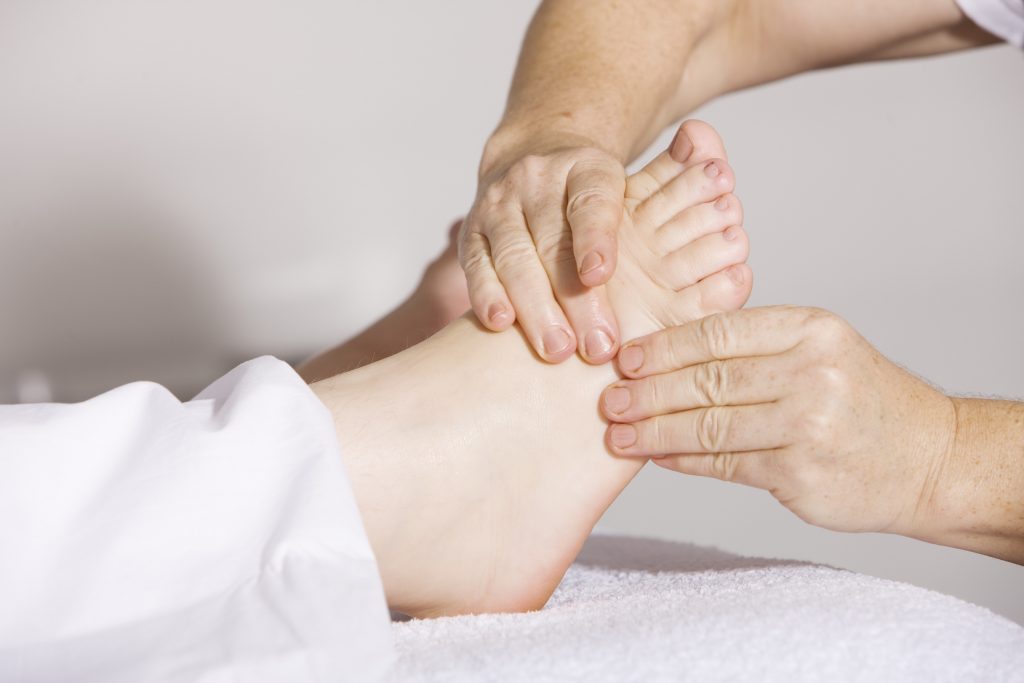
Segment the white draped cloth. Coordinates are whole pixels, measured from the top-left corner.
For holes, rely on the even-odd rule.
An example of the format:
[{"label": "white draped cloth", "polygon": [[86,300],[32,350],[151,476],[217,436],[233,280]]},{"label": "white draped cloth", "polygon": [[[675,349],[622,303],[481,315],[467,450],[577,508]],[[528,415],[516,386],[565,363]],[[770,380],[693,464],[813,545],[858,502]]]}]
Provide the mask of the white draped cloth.
[{"label": "white draped cloth", "polygon": [[270,681],[372,681],[388,670],[394,657],[390,623],[377,568],[347,480],[331,415],[290,367],[274,358],[261,358],[241,365],[187,403],[152,382],[129,384],[82,403],[0,406],[0,682],[13,682]]}]

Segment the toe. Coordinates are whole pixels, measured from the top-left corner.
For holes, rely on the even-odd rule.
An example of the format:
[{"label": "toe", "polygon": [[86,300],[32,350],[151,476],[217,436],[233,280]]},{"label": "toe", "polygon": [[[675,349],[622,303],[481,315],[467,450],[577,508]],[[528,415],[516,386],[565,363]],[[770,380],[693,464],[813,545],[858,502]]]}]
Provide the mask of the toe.
[{"label": "toe", "polygon": [[662,259],[661,267],[663,280],[675,290],[679,291],[731,266],[744,263],[749,255],[749,243],[745,232],[740,226],[731,226],[720,232],[704,236],[669,254]]},{"label": "toe", "polygon": [[676,251],[704,236],[723,231],[728,227],[742,225],[744,217],[742,204],[735,195],[727,194],[711,202],[707,202],[690,208],[675,216],[657,229],[655,238],[656,250],[663,255]]},{"label": "toe", "polygon": [[696,284],[681,291],[678,295],[673,308],[676,325],[705,317],[712,314],[737,310],[745,304],[751,294],[753,283],[753,274],[749,266],[745,263],[734,265],[707,277]]},{"label": "toe", "polygon": [[679,160],[684,164],[693,165],[715,158],[728,159],[725,148],[721,137],[713,127],[705,122],[698,120],[688,120],[682,124],[672,145],[669,150],[678,154],[688,153],[687,158]]},{"label": "toe", "polygon": [[638,227],[648,227],[653,230],[661,226],[680,213],[697,205],[712,201],[721,196],[732,192],[735,186],[735,177],[731,167],[724,159],[717,158],[699,164],[688,169],[665,185],[634,209],[633,218]]},{"label": "toe", "polygon": [[627,178],[626,189],[626,198],[642,201],[648,198],[685,170],[685,165],[676,161],[671,155],[669,151],[664,151],[636,173]]}]

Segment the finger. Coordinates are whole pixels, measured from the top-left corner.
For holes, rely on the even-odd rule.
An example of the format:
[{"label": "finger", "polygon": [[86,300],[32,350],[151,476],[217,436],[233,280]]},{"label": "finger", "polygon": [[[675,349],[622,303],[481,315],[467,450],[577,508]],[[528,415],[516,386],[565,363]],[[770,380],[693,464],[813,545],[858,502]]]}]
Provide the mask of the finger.
[{"label": "finger", "polygon": [[660,331],[630,342],[619,353],[619,367],[626,376],[635,378],[658,374],[713,360],[751,356],[764,356],[784,353],[797,345],[804,337],[803,327],[814,309],[784,306],[748,309],[716,314],[675,327]]},{"label": "finger", "polygon": [[606,283],[614,272],[617,261],[617,231],[622,220],[625,189],[625,172],[621,164],[608,157],[577,161],[569,170],[566,181],[566,196],[565,215],[571,228],[573,249],[576,259],[578,277],[585,286],[592,287]]},{"label": "finger", "polygon": [[667,456],[653,459],[654,463],[660,467],[684,474],[713,478],[768,490],[777,488],[780,476],[774,462],[776,458],[787,456],[784,448],[775,450]]},{"label": "finger", "polygon": [[494,269],[488,243],[485,237],[479,233],[463,230],[458,243],[459,262],[465,272],[472,309],[482,324],[492,331],[503,331],[512,325],[515,320],[514,310]]},{"label": "finger", "polygon": [[635,380],[622,380],[607,387],[601,397],[601,410],[607,419],[617,422],[633,422],[655,416],[687,411],[702,407],[752,405],[780,400],[788,395],[793,369],[785,356],[762,357],[718,360],[691,366],[675,371]]},{"label": "finger", "polygon": [[531,234],[522,213],[508,212],[504,217],[492,223],[495,227],[487,236],[490,244],[494,269],[512,304],[518,320],[531,344],[541,358],[549,362],[561,362],[575,353],[577,341],[561,308],[555,298],[549,277],[540,259]]},{"label": "finger", "polygon": [[576,336],[581,356],[588,362],[596,364],[604,363],[612,359],[618,351],[619,334],[616,320],[604,288],[585,288],[579,280],[573,255],[572,237],[559,202],[528,205],[524,208],[528,225],[534,240],[538,254],[551,283],[554,293]]},{"label": "finger", "polygon": [[614,454],[622,456],[645,457],[701,453],[720,453],[740,451],[769,450],[786,446],[785,420],[779,403],[763,403],[754,405],[700,408],[673,414],[653,417],[633,423],[610,425],[607,431],[607,444]]},{"label": "finger", "polygon": [[732,192],[735,187],[735,177],[730,165],[723,159],[713,159],[689,168],[646,199],[635,210],[635,219],[638,223],[659,226],[664,224],[681,212],[696,205],[712,201],[721,196]]}]

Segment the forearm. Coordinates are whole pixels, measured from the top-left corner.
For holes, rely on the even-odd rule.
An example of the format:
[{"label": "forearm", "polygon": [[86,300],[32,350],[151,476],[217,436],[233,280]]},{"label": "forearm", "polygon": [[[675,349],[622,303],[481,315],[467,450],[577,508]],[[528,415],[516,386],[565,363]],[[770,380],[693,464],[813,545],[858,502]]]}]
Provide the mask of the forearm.
[{"label": "forearm", "polygon": [[961,11],[954,0],[910,0],[894,3],[889,0],[734,0],[731,12],[717,18],[693,51],[672,106],[680,116],[718,95],[754,86],[809,71],[867,61],[924,56],[993,43],[996,39],[972,23]]},{"label": "forearm", "polygon": [[935,470],[933,487],[922,500],[920,526],[914,535],[925,540],[979,552],[1024,565],[1024,403],[996,400],[954,398],[956,433]]},{"label": "forearm", "polygon": [[912,0],[894,4],[889,0],[866,0],[856,3],[838,0],[636,0],[625,4],[590,0],[546,0],[538,10],[525,39],[503,119],[486,147],[481,166],[482,177],[525,154],[544,153],[567,146],[597,146],[626,163],[643,151],[662,129],[716,96],[812,70],[858,62],[929,55],[992,43],[996,40],[965,17],[953,0]]},{"label": "forearm", "polygon": [[535,15],[525,39],[503,119],[487,146],[481,166],[481,176],[501,167],[505,161],[566,146],[592,146],[601,148],[625,163],[639,154],[676,115],[673,104],[689,53],[728,3],[707,0],[634,0],[624,3],[589,0],[546,0]]}]

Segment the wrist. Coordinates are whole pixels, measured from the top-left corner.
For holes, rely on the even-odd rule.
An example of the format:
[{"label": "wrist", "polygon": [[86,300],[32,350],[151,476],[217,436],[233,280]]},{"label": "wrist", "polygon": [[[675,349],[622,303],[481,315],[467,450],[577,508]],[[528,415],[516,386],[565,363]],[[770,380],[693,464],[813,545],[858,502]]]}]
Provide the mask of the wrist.
[{"label": "wrist", "polygon": [[935,391],[937,399],[935,406],[927,409],[929,417],[916,432],[911,434],[914,443],[919,445],[920,449],[917,455],[920,463],[919,476],[912,479],[916,484],[909,504],[905,522],[890,531],[906,536],[932,542],[936,538],[947,535],[951,520],[957,516],[950,499],[950,471],[955,455],[959,425],[957,400]]},{"label": "wrist", "polygon": [[516,161],[528,155],[546,155],[574,148],[590,148],[602,150],[625,164],[628,152],[622,150],[626,145],[613,144],[614,136],[602,127],[581,124],[571,113],[567,113],[538,118],[527,121],[503,121],[488,139],[484,147],[478,171],[478,179],[482,180],[500,175]]},{"label": "wrist", "polygon": [[949,447],[940,462],[934,484],[917,527],[911,535],[921,540],[983,553],[1017,562],[1024,560],[1024,500],[1019,493],[1024,487],[1024,469],[1019,460],[1021,438],[1024,434],[1024,408],[1021,404],[1007,401],[948,397],[953,415]]}]

